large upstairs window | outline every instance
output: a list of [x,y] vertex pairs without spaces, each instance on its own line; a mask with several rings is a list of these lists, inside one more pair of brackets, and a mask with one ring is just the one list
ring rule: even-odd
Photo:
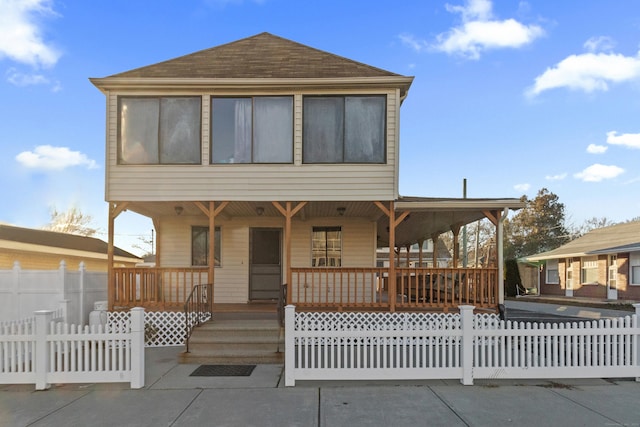
[[201,164],[201,97],[120,97],[118,105],[119,121],[118,146],[118,164]]
[[217,164],[232,163],[293,163],[293,98],[289,96],[264,96],[260,97],[240,97],[234,98],[212,97],[211,163]]
[[386,96],[305,96],[303,102],[303,163],[369,163],[380,164],[386,162],[386,141],[385,137],[386,121]]

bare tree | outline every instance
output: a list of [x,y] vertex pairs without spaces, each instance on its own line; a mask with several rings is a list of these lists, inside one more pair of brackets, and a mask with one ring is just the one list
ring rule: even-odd
[[93,220],[92,216],[81,212],[79,208],[73,207],[64,212],[58,211],[54,206],[50,212],[50,222],[42,228],[46,230],[84,236],[87,237],[93,236],[99,230],[90,226]]
[[145,258],[149,256],[154,255],[155,251],[154,250],[154,238],[155,234],[154,229],[151,229],[151,233],[149,238],[146,234],[138,237],[139,243],[133,244],[132,247],[138,249],[143,253],[142,257]]
[[571,230],[572,236],[573,238],[577,238],[593,230],[617,224],[613,221],[612,221],[605,217],[592,217],[584,221],[582,225],[575,227]]

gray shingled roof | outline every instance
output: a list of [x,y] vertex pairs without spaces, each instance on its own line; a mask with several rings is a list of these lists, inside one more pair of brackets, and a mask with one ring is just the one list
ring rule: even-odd
[[280,78],[284,79],[303,78],[391,77],[401,77],[400,75],[307,46],[299,43],[264,32],[257,35],[162,62],[113,75],[109,77],[150,78]]
[[[45,246],[56,248],[69,249],[102,254],[107,254],[108,243],[100,239],[50,231],[18,227],[2,224],[0,224],[0,240]],[[131,258],[138,258],[140,257],[114,246],[114,255],[117,256]]]
[[625,252],[637,250],[640,245],[640,221],[634,221],[596,229],[560,247],[550,251],[526,257],[526,261],[535,261],[560,258],[593,254],[600,254]]

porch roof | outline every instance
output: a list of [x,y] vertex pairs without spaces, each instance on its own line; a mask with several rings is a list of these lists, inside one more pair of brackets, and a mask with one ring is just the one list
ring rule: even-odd
[[[503,199],[477,198],[473,199],[412,197],[400,197],[395,203],[395,210],[398,216],[404,212],[410,213],[396,228],[395,242],[397,246],[404,246],[431,239],[434,234],[439,235],[473,222],[506,210],[517,210],[524,207],[524,203],[517,199],[511,198]],[[293,220],[305,221],[310,218],[343,216],[353,218],[364,218],[377,223],[377,247],[385,247],[389,246],[389,218],[371,201],[309,201]],[[180,206],[180,215],[204,215],[195,202],[185,201],[184,202],[129,202],[127,209],[152,218],[160,216],[177,215],[176,207]],[[224,218],[265,216],[263,217],[281,216],[278,210],[269,201],[231,201],[220,214]],[[387,206],[389,201],[382,201]]]
[[[501,213],[505,210],[517,210],[524,207],[524,203],[518,199],[512,198],[503,199],[491,198],[439,198],[417,197],[401,197],[395,202],[395,209],[397,213],[410,212],[405,219],[396,229],[395,238],[396,246],[405,246],[423,240],[428,240],[435,234],[442,234],[462,226],[487,217],[487,214]],[[387,219],[385,216],[378,221],[378,246],[388,246],[389,235],[386,227]]]

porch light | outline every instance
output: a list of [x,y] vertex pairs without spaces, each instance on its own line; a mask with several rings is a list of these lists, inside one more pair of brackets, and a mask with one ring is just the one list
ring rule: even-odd
[[345,212],[346,212],[346,208],[344,207],[337,207],[337,211],[339,215],[340,216],[344,216]]
[[174,208],[175,212],[177,215],[181,215],[182,211],[183,213],[184,208],[182,206],[178,205],[177,204]]
[[264,208],[260,206],[259,206],[254,210],[256,210],[256,214],[259,216],[262,216],[264,212]]

